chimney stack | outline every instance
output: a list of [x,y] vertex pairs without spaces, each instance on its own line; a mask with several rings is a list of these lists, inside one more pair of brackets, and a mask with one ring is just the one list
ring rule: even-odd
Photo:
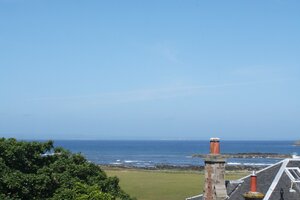
[[210,141],[210,154],[207,155],[205,159],[205,177],[204,196],[204,200],[223,200],[227,198],[227,193],[225,185],[225,158],[221,155],[220,154],[220,139],[218,138],[211,138]]
[[254,170],[250,177],[250,191],[243,194],[243,195],[245,199],[246,200],[262,200],[264,198],[264,194],[263,194],[259,192],[257,192],[257,176],[255,171]]

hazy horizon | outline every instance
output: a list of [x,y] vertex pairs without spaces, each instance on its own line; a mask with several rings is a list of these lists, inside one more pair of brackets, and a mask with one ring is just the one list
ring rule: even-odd
[[[132,138],[119,138],[111,139],[105,138],[107,139],[91,138],[16,138],[17,140],[34,141],[47,141],[51,140],[56,141],[205,141],[209,142],[210,138],[210,137],[202,139],[198,138],[192,138],[188,139],[178,138],[165,139],[151,138],[142,139]],[[226,139],[220,138],[220,141],[234,141],[232,142],[238,141],[236,142],[240,141],[247,142],[247,141],[251,142],[260,141],[260,142],[267,141],[281,142],[284,141],[293,142],[300,141],[300,139],[299,138],[291,139],[236,139],[232,138],[230,139]]]

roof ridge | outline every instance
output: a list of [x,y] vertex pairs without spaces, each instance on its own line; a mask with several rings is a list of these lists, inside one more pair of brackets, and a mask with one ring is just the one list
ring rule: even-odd
[[[260,170],[256,172],[257,174],[269,169],[275,166],[276,165],[281,164],[286,160],[288,159],[283,159],[285,160],[282,160],[274,164]],[[251,176],[251,174],[248,175],[237,180],[243,180]]]
[[269,199],[277,185],[281,177],[285,170],[285,167],[286,169],[288,162],[289,164],[290,159],[285,159],[282,161],[282,165],[278,171],[267,192],[263,200],[269,200]]

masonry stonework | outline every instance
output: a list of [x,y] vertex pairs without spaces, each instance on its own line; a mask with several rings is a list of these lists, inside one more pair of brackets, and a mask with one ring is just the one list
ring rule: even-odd
[[[227,195],[227,193],[225,185],[225,158],[220,155],[219,152],[219,139],[217,138],[211,138],[210,145],[211,153],[206,156],[205,161],[205,180],[204,193],[204,197],[203,195],[204,200],[222,200],[226,199]],[[214,150],[217,149],[217,151]]]

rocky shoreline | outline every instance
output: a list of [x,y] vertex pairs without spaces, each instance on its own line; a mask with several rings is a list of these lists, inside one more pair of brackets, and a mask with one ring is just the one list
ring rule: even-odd
[[[242,158],[246,159],[251,158],[264,158],[281,159],[289,158],[292,156],[288,154],[269,153],[264,153],[254,152],[252,153],[234,153],[222,154],[222,157],[227,158]],[[198,157],[203,158],[207,157],[207,154],[194,154],[193,157]]]
[[[157,165],[150,167],[140,167],[129,165],[108,165],[110,164],[105,165],[101,164],[103,165],[98,165],[103,168],[116,169],[125,169],[144,170],[167,170],[186,171],[204,171],[204,166],[183,166],[167,165],[161,164],[163,165]],[[246,165],[226,165],[226,167],[225,167],[227,171],[244,171],[244,170],[248,171],[259,170],[267,166],[261,165],[262,166]]]
[[[199,165],[195,166],[196,165],[182,166],[178,165],[160,164],[152,166],[138,166],[123,164],[113,165],[115,164],[101,164],[103,165],[99,165],[104,168],[115,169],[126,169],[147,170],[167,170],[198,171],[202,171],[204,170],[204,166]],[[287,154],[269,153],[252,152],[250,153],[232,153],[222,154],[223,159],[224,158],[229,158],[250,159],[264,158],[267,159],[280,159],[291,158],[291,155]],[[267,165],[249,165],[229,164],[227,165],[226,166],[226,170],[229,171],[241,171],[246,170],[248,171],[259,170],[269,165],[265,164]],[[207,154],[195,154],[191,157],[206,158]]]

